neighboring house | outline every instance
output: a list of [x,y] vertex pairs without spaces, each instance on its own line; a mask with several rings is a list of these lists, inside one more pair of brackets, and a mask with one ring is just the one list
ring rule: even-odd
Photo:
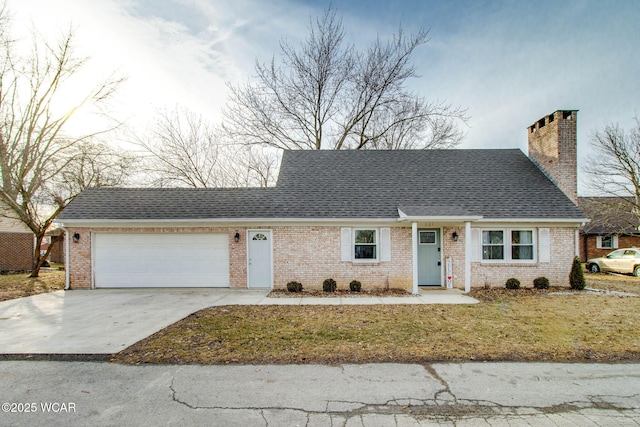
[[64,231],[58,228],[54,228],[47,232],[43,241],[41,245],[41,255],[44,255],[52,244],[52,247],[47,258],[48,261],[55,263],[63,264],[65,262],[64,249]]
[[631,204],[614,197],[579,197],[578,202],[580,208],[590,220],[580,231],[581,238],[580,243],[580,256],[583,261],[592,258],[602,257],[617,248],[634,247],[640,247],[640,221],[637,216],[632,213]]
[[567,285],[573,258],[578,254],[578,231],[587,218],[576,206],[576,111],[556,111],[528,128],[530,158],[517,149],[397,151],[285,151],[283,156],[276,188],[224,189],[153,189],[99,188],[85,190],[59,216],[67,235],[69,284],[71,288],[146,287],[185,287],[282,288],[290,281],[300,281],[305,288],[320,287],[323,280],[331,277],[344,289],[352,279],[361,281],[364,287],[404,288],[418,293],[419,286],[454,287],[468,291],[472,286],[502,286],[511,276],[530,286],[534,278],[545,275],[553,285]]
[[34,254],[35,238],[33,232],[20,221],[10,218],[0,216],[0,273],[31,271]]

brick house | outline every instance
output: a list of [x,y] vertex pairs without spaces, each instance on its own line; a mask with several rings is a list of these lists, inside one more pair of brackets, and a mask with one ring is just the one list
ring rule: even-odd
[[576,147],[576,111],[555,111],[528,128],[529,158],[518,149],[395,151],[284,151],[277,185],[273,188],[173,189],[96,188],[83,191],[59,217],[66,231],[68,286],[73,288],[148,287],[187,287],[282,288],[290,281],[300,281],[305,288],[320,287],[323,280],[332,276],[343,289],[353,280],[360,280],[365,288],[399,287],[418,292],[420,286],[469,288],[486,284],[502,287],[508,278],[517,277],[526,287],[537,277],[546,276],[553,285],[566,285],[573,257],[578,254],[578,231],[586,219],[577,206]]
[[34,257],[35,239],[34,234],[20,221],[5,217],[0,216],[0,273],[31,271],[32,267],[33,257]]
[[617,248],[640,247],[640,222],[637,216],[632,213],[632,203],[628,203],[623,199],[615,197],[580,197],[577,202],[580,208],[590,220],[580,229],[580,257],[583,262],[591,258],[602,257]]

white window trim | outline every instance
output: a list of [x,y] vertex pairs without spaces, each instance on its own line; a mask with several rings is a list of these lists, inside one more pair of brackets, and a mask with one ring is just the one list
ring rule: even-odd
[[[508,228],[499,228],[484,228],[480,229],[480,262],[486,264],[535,264],[539,261],[537,255],[538,247],[537,234],[535,228],[516,227]],[[482,240],[484,231],[502,231],[504,239],[503,248],[504,246],[504,259],[500,260],[487,260],[482,257],[482,249],[484,245]],[[511,231],[529,231],[532,233],[533,255],[533,259],[529,260],[515,259],[511,258],[512,254]]]
[[[352,230],[352,242],[351,246],[352,262],[357,263],[378,263],[380,260],[380,232],[379,228],[371,227],[357,227]],[[358,259],[355,257],[356,235],[357,231],[367,231],[371,230],[375,231],[375,251],[376,257],[368,259]]]
[[609,237],[608,235],[606,236],[598,235],[600,236],[596,236],[596,248],[599,249],[609,249],[613,250],[614,249],[618,249],[618,235],[611,235],[612,239],[612,245],[611,247],[607,247],[603,246],[602,241],[603,237]]

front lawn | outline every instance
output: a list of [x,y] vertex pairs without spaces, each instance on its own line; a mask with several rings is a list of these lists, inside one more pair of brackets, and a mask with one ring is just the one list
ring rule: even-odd
[[[223,306],[202,310],[134,345],[115,356],[114,361],[123,363],[236,364],[295,364],[314,363],[327,364],[380,362],[423,363],[438,361],[502,360],[513,361],[593,361],[604,362],[640,360],[640,297],[597,296],[573,291],[567,295],[527,289],[520,291],[473,291],[483,302],[475,305],[275,306]],[[626,289],[627,284],[616,285],[612,279],[608,285],[619,290]],[[589,286],[600,276],[587,275]]]
[[34,295],[63,289],[65,284],[65,272],[60,270],[41,270],[39,278],[30,278],[28,273],[24,274],[16,274],[0,275],[0,301],[2,301]]

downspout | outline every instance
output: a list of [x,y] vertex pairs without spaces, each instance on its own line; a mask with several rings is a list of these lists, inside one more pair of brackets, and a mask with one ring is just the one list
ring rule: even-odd
[[67,229],[63,227],[60,228],[64,231],[65,238],[64,236],[65,254],[65,285],[64,290],[70,290],[70,272],[69,270],[70,266],[69,261],[70,257],[69,248],[69,234]]
[[470,292],[471,288],[471,261],[472,253],[471,230],[471,224],[468,220],[465,224],[465,257],[464,270],[465,272],[464,277],[465,293]]
[[418,246],[418,234],[417,223],[413,221],[412,226],[412,251],[413,281],[412,294],[419,294],[418,277],[418,252],[417,254]]

